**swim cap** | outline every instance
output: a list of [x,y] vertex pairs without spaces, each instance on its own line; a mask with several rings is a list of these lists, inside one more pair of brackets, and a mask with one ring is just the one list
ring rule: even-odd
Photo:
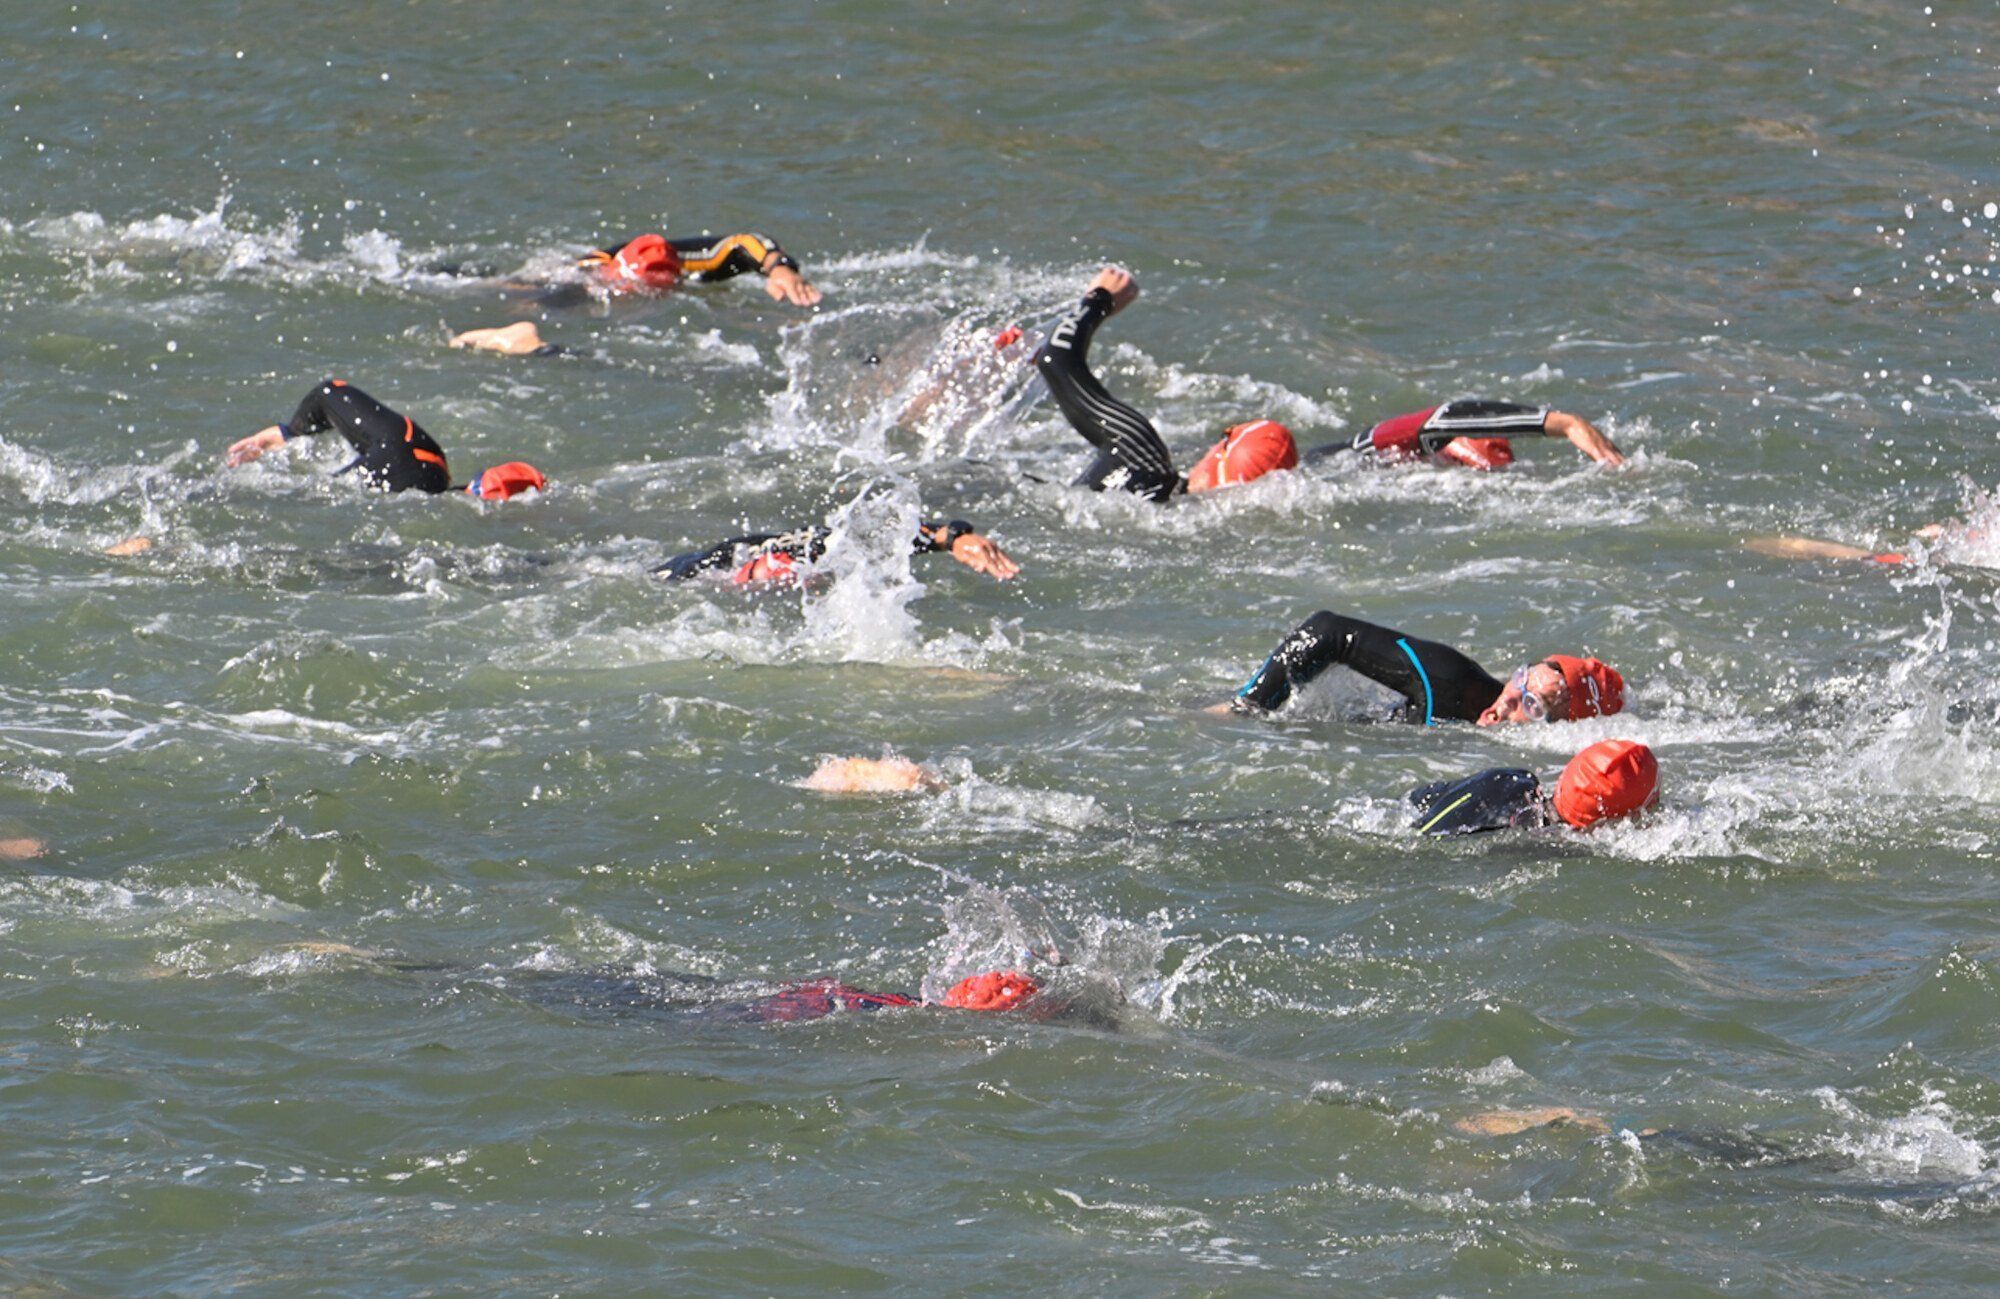
[[1878,564],[1889,565],[1902,565],[1908,562],[1907,556],[1899,552],[1886,552],[1866,556],[1870,561]]
[[1023,336],[1022,330],[1017,326],[1009,326],[996,335],[994,345],[996,349],[1003,350],[1019,342]]
[[1624,681],[1617,671],[1595,658],[1584,659],[1566,655],[1552,655],[1543,661],[1561,673],[1567,686],[1569,709],[1567,718],[1554,720],[1578,720],[1589,717],[1616,714],[1622,710],[1624,703]]
[[1569,825],[1583,830],[1602,820],[1625,816],[1651,803],[1656,795],[1658,771],[1654,754],[1646,744],[1628,740],[1603,740],[1586,748],[1568,763],[1560,778],[1553,804],[1557,813]]
[[1512,463],[1514,457],[1509,439],[1493,437],[1456,437],[1437,451],[1437,456],[1478,470],[1495,470]]
[[1300,461],[1292,433],[1284,426],[1268,419],[1233,426],[1205,455],[1189,474],[1187,490],[1191,493],[1246,483],[1274,470],[1295,468]]
[[776,583],[785,583],[797,580],[795,557],[788,551],[775,551],[752,558],[736,570],[731,578],[732,584],[743,585],[763,582]]
[[1017,971],[985,973],[969,977],[957,984],[946,993],[942,1004],[948,1007],[980,1011],[1002,1011],[1014,1009],[1040,991],[1040,986],[1033,978]]
[[678,253],[659,234],[646,234],[634,239],[619,250],[611,262],[605,265],[605,275],[615,280],[627,280],[650,288],[663,290],[674,287],[681,276],[681,263]]
[[546,480],[540,471],[525,462],[510,462],[487,469],[480,474],[466,487],[468,492],[483,499],[502,500],[531,489],[541,491],[546,489]]

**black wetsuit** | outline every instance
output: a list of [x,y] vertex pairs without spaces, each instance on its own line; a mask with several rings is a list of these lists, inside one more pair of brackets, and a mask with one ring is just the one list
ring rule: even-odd
[[[810,563],[821,557],[832,531],[822,525],[771,534],[752,534],[726,539],[704,549],[677,555],[648,571],[670,581],[688,580],[702,573],[734,569],[757,558],[781,555]],[[948,551],[956,540],[976,530],[962,519],[921,525],[913,543],[914,554]],[[947,530],[944,543],[937,542],[935,533],[941,526]]]
[[1094,332],[1112,312],[1113,296],[1104,288],[1093,288],[1056,325],[1035,358],[1037,367],[1066,418],[1100,453],[1077,482],[1094,490],[1119,489],[1160,502],[1186,490],[1186,479],[1176,473],[1167,447],[1146,417],[1109,394],[1088,368],[1087,353]]
[[437,494],[451,489],[450,475],[443,450],[419,425],[342,380],[328,379],[316,387],[303,399],[287,424],[280,426],[285,438],[313,436],[329,429],[337,429],[357,453],[357,458],[338,472],[344,474],[358,467],[364,470],[373,484],[392,492],[414,489]]
[[[750,272],[767,273],[763,261],[775,253],[771,266],[799,270],[799,263],[780,248],[776,241],[757,234],[741,233],[720,237],[708,235],[665,239],[666,244],[679,255],[682,279],[695,283],[717,282]],[[531,301],[546,309],[564,309],[583,305],[592,299],[589,283],[561,283],[537,290]],[[629,239],[609,247],[594,250],[578,260],[579,268],[592,272],[616,260],[618,252],[634,240]],[[561,350],[550,351],[547,344],[532,355],[559,355]]]
[[1527,770],[1494,768],[1454,781],[1429,783],[1410,791],[1409,800],[1419,813],[1412,827],[1425,834],[1438,835],[1464,834],[1513,828],[1536,828],[1553,823],[1537,775]]
[[901,994],[869,991],[828,977],[792,982],[771,993],[727,999],[729,990],[742,987],[704,976],[675,973],[635,974],[613,968],[577,971],[513,971],[491,981],[491,985],[539,1004],[607,1014],[615,1017],[750,1023],[795,1022],[817,1019],[843,1011],[866,1012],[923,1005],[919,999]]
[[1344,666],[1403,695],[1409,703],[1396,714],[1399,720],[1431,725],[1444,720],[1474,721],[1498,699],[1505,686],[1468,657],[1453,648],[1356,619],[1320,610],[1289,634],[1236,696],[1239,707],[1272,710],[1282,706],[1296,690],[1334,665]]

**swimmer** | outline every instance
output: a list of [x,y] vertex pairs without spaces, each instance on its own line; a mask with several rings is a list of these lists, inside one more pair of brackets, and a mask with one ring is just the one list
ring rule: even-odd
[[891,756],[878,759],[851,757],[825,759],[802,784],[803,788],[815,792],[868,794],[942,791],[948,787],[944,780],[923,766],[906,758]]
[[[1247,482],[1275,470],[1296,468],[1301,458],[1290,430],[1272,420],[1259,420],[1231,427],[1184,479],[1177,474],[1164,442],[1146,417],[1108,393],[1088,368],[1087,352],[1096,328],[1139,296],[1136,281],[1122,269],[1107,266],[1092,279],[1081,302],[1058,322],[1036,357],[1036,365],[1070,424],[1100,452],[1077,483],[1096,490],[1121,489],[1155,501]],[[1512,461],[1511,438],[1531,436],[1564,437],[1601,465],[1622,465],[1624,457],[1593,424],[1569,413],[1492,400],[1463,400],[1388,420],[1350,441],[1314,449],[1313,459],[1342,450],[1365,450],[1391,458],[1433,458],[1483,469],[1499,468]]]
[[[703,573],[732,569],[729,581],[740,586],[756,583],[788,584],[798,581],[798,565],[819,559],[831,534],[828,528],[815,526],[774,534],[754,534],[726,539],[703,550],[678,555],[648,571],[669,581],[687,580]],[[913,541],[914,554],[946,553],[973,570],[1001,581],[1010,581],[1020,573],[1020,566],[995,544],[961,519],[921,525]]]
[[[1905,565],[1911,562],[1910,555],[1900,551],[1874,551],[1845,544],[1791,536],[1765,536],[1745,539],[1743,545],[1754,552],[1779,558],[1796,559],[1861,560],[1889,566]],[[1917,539],[1929,542],[1945,540],[1945,525],[1931,524],[1917,530],[1913,535]],[[1967,543],[1978,543],[1985,539],[1984,529],[1967,527],[1956,531],[1953,539]]]
[[43,856],[47,846],[45,841],[31,836],[0,837],[0,860],[7,861],[31,860]]
[[[372,485],[392,493],[412,489],[434,494],[455,490],[443,450],[422,427],[343,380],[329,379],[316,386],[301,402],[288,423],[269,426],[231,445],[224,461],[231,467],[247,464],[285,445],[288,440],[337,429],[358,454],[334,476],[362,468]],[[520,461],[484,470],[462,489],[482,499],[502,500],[530,489],[543,490],[547,485],[541,472]]]
[[[701,236],[672,239],[651,232],[586,254],[576,263],[585,280],[551,285],[514,285],[531,293],[527,301],[542,309],[577,307],[597,296],[659,295],[670,291],[683,282],[712,283],[753,271],[764,276],[766,293],[775,301],[809,308],[821,302],[821,292],[803,277],[799,264],[774,241],[758,234],[740,233],[720,238]],[[532,322],[503,327],[472,329],[453,336],[450,345],[515,355],[558,355],[565,349],[543,340]]]
[[1523,769],[1493,768],[1456,781],[1429,783],[1411,791],[1408,799],[1419,812],[1411,827],[1426,835],[1458,835],[1508,829],[1534,829],[1563,825],[1585,831],[1605,821],[1628,816],[1652,804],[1657,797],[1658,771],[1656,758],[1648,746],[1631,740],[1604,740],[1585,748],[1566,765],[1553,796],[1546,795],[1536,774]]
[[1109,394],[1088,367],[1087,352],[1098,326],[1136,299],[1140,289],[1131,275],[1118,267],[1106,267],[1095,275],[1079,303],[1056,323],[1034,362],[1069,423],[1099,452],[1076,483],[1094,490],[1119,489],[1156,501],[1250,481],[1276,469],[1290,469],[1298,464],[1298,452],[1290,431],[1274,421],[1260,420],[1231,427],[1186,477],[1179,476],[1161,436],[1143,414]]
[[1318,460],[1341,451],[1363,452],[1390,461],[1421,459],[1453,463],[1480,470],[1497,470],[1513,462],[1512,439],[1541,436],[1565,438],[1592,461],[1612,468],[1625,462],[1624,456],[1599,429],[1581,417],[1554,409],[1492,399],[1462,399],[1385,420],[1350,440],[1317,447],[1306,453],[1307,460]]
[[1263,715],[1281,708],[1299,688],[1338,664],[1403,695],[1407,704],[1396,712],[1396,720],[1431,725],[1447,720],[1470,721],[1482,726],[1518,722],[1575,720],[1620,712],[1624,704],[1624,680],[1618,672],[1597,659],[1557,654],[1518,669],[1504,684],[1458,650],[1357,619],[1320,610],[1291,632],[1230,702],[1213,706],[1208,711]]

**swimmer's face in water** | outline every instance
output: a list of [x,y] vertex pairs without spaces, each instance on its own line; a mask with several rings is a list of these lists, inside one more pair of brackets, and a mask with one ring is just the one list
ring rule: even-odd
[[1545,663],[1517,670],[1496,701],[1479,716],[1477,724],[1483,726],[1569,718],[1568,688],[1561,672]]

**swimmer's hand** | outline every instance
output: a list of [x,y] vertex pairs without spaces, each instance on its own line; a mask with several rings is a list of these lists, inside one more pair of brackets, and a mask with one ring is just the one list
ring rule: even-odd
[[952,542],[951,553],[955,559],[976,571],[1002,581],[1008,581],[1018,576],[1021,570],[1020,565],[1014,561],[991,540],[976,533],[965,533]]
[[281,426],[272,425],[234,443],[226,452],[225,462],[228,467],[235,467],[252,462],[267,452],[281,448],[286,440]]
[[948,788],[944,781],[913,761],[899,756],[880,759],[854,758],[832,758],[824,760],[802,786],[808,790],[830,793],[876,793],[935,792]]
[[1112,315],[1122,310],[1139,296],[1139,287],[1134,277],[1122,268],[1114,266],[1106,266],[1095,275],[1087,287],[1086,292],[1101,288],[1112,295]]
[[545,345],[535,324],[528,320],[501,327],[476,328],[453,335],[448,345],[455,348],[493,351],[509,355],[529,355]]
[[40,838],[24,837],[0,838],[0,860],[12,861],[33,859],[41,856],[46,849],[46,843]]
[[1943,535],[1944,527],[1940,524],[1930,524],[1916,530],[1913,535],[1918,538],[1926,540],[1937,540]]
[[785,302],[802,307],[816,306],[821,300],[823,294],[794,268],[781,265],[772,265],[766,273],[765,290],[774,301]]
[[136,535],[104,548],[102,554],[115,557],[130,557],[149,551],[154,545],[152,538],[142,535]]
[[1568,413],[1551,409],[1545,418],[1544,431],[1547,436],[1565,438],[1596,463],[1614,468],[1625,463],[1625,457],[1601,431],[1584,419]]

